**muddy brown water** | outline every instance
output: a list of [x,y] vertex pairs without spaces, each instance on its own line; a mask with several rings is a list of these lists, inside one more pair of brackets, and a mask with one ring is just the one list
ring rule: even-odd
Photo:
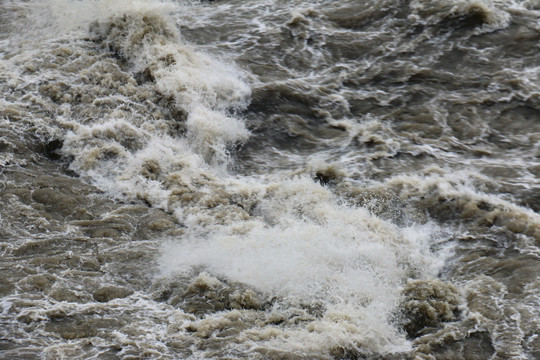
[[540,357],[540,188],[540,31],[538,2],[513,0],[349,1],[85,1],[51,0],[34,3],[12,0],[0,4],[0,338],[0,359],[534,359]]

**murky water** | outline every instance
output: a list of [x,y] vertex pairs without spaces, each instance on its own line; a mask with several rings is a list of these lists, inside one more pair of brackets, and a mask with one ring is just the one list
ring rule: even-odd
[[0,250],[0,359],[537,359],[540,355],[540,5],[536,0],[320,1],[242,0],[200,1],[6,0],[0,4]]

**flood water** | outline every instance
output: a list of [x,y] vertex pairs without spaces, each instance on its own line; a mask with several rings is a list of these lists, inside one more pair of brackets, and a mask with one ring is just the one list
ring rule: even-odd
[[145,1],[111,0],[3,0],[0,7],[0,359],[521,359],[540,359],[540,2],[536,0],[287,0]]

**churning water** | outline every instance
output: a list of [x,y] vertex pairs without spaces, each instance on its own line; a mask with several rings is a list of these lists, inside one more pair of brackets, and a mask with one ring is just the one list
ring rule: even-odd
[[0,5],[0,359],[539,359],[540,353],[540,3],[536,0],[229,0],[214,1],[4,0]]

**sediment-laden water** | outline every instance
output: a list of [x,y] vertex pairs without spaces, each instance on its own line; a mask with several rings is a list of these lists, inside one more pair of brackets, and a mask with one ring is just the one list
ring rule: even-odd
[[0,359],[536,359],[540,357],[540,5],[536,0],[454,0],[364,1],[234,0],[208,1],[6,0],[0,3]]

